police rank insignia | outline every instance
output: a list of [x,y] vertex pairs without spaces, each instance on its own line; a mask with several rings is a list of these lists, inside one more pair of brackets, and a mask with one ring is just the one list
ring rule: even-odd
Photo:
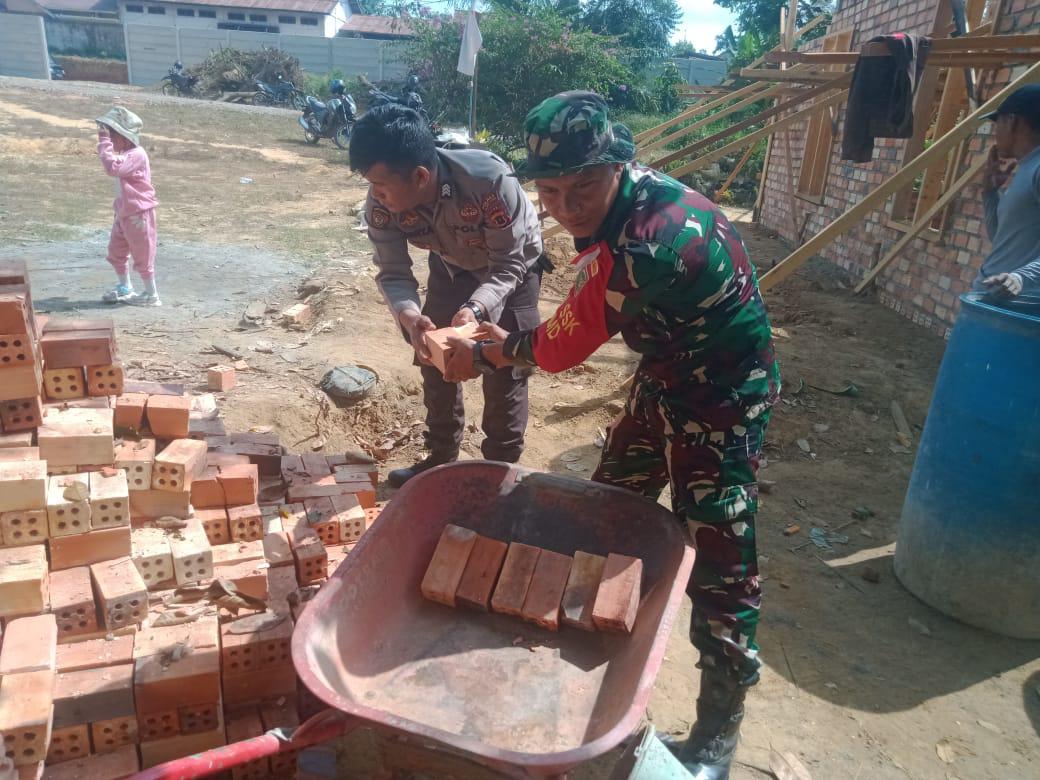
[[505,205],[497,193],[492,192],[485,196],[482,201],[481,208],[488,224],[497,229],[502,229],[508,226],[512,221]]
[[372,227],[383,228],[389,224],[391,217],[389,212],[381,208],[375,207],[372,209],[371,220]]
[[466,222],[475,223],[479,221],[480,217],[480,209],[475,203],[469,202],[465,202],[458,211],[462,220]]
[[443,199],[449,199],[453,197],[453,193],[454,191],[451,183],[446,182],[441,185],[441,193],[440,197]]

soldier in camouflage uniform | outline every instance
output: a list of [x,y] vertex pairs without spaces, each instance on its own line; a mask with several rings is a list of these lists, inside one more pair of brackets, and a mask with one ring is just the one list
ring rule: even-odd
[[700,652],[702,673],[696,725],[679,756],[699,780],[727,778],[743,712],[744,692],[759,679],[755,636],[760,600],[754,521],[758,502],[757,472],[766,426],[781,384],[767,315],[759,292],[755,270],[736,231],[710,200],[663,174],[633,163],[635,148],[627,128],[609,122],[604,100],[591,92],[567,92],[548,99],[527,114],[525,128],[529,159],[519,175],[534,179],[544,206],[576,239],[578,274],[573,288],[554,316],[534,329],[510,333],[491,326],[473,347],[476,370],[487,370],[485,365],[534,365],[554,373],[575,366],[618,332],[641,357],[627,406],[612,425],[594,480],[627,488],[655,500],[670,483],[674,513],[687,526],[698,550],[689,588],[694,608],[690,639]]

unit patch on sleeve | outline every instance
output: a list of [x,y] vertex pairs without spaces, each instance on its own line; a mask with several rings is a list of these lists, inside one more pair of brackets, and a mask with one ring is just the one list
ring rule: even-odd
[[488,224],[497,229],[503,229],[511,224],[512,219],[505,205],[499,195],[495,192],[491,192],[484,196],[481,206],[483,213]]
[[384,228],[389,224],[391,217],[390,213],[384,209],[377,207],[372,208],[371,222],[372,226],[379,229]]

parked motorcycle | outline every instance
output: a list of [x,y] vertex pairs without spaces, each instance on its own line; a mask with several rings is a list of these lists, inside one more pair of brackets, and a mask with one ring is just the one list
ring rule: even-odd
[[296,88],[293,82],[284,80],[283,76],[279,73],[276,84],[272,85],[260,80],[254,82],[256,90],[252,98],[252,103],[259,106],[282,105],[300,110],[304,110],[306,103],[306,97],[303,92]]
[[66,75],[64,68],[51,57],[48,57],[50,76],[52,80],[64,80]]
[[396,104],[405,106],[414,110],[424,119],[435,135],[439,132],[439,126],[432,120],[424,106],[423,101],[417,90],[419,83],[418,77],[411,75],[406,83],[405,89],[399,98],[373,86],[369,91],[369,107],[373,107],[390,104]]
[[298,120],[304,131],[305,140],[310,144],[316,144],[322,138],[331,138],[337,147],[344,150],[348,149],[351,135],[357,119],[357,106],[352,96],[345,92],[345,85],[342,80],[337,79],[330,82],[330,91],[333,96],[328,102],[322,102],[311,96],[306,96],[302,115]]
[[167,75],[163,77],[161,90],[164,95],[178,95],[188,97],[197,97],[197,87],[200,76],[185,72],[181,62],[177,61],[169,70]]

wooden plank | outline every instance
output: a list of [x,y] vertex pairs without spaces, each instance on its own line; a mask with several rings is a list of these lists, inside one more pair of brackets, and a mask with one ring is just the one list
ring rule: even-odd
[[933,161],[941,158],[961,140],[973,134],[984,120],[984,115],[994,110],[1013,92],[1024,85],[1040,82],[1040,62],[1030,68],[998,92],[960,124],[919,155],[826,227],[763,276],[760,282],[760,290],[768,290],[787,278],[822,248],[859,222],[869,213],[882,205],[885,199],[910,183]]
[[715,193],[713,197],[714,202],[718,203],[721,197],[726,193],[736,177],[746,164],[750,158],[755,149],[758,144],[753,144],[748,146],[745,152],[722,185]]
[[803,120],[813,112],[822,110],[832,105],[837,105],[845,99],[847,91],[843,90],[805,109],[778,120],[757,131],[748,134],[691,162],[672,170],[666,171],[670,177],[677,178],[700,168],[745,147],[746,146]]
[[809,69],[803,70],[785,70],[763,69],[743,68],[740,73],[741,78],[755,79],[761,81],[805,83],[816,83],[831,80],[834,76],[826,71]]
[[761,100],[773,97],[783,88],[774,86],[761,92],[756,93],[747,98],[678,130],[662,137],[640,148],[639,151],[649,151],[666,145],[705,126],[715,122],[749,106]]
[[[768,109],[681,149],[663,156],[652,162],[653,166],[658,167],[686,157],[717,142],[742,131],[804,103],[811,98],[816,98],[833,89],[846,87],[851,80],[851,75],[845,74],[830,82],[810,89],[790,100],[779,103]],[[844,88],[841,95],[848,91]]]
[[697,104],[667,121],[659,125],[649,129],[635,136],[635,140],[638,145],[656,137],[667,130],[685,121],[726,105],[730,101],[764,91],[769,88],[767,84],[755,83],[715,100]]
[[928,227],[936,215],[964,189],[987,164],[987,155],[981,155],[964,174],[946,189],[936,201],[890,249],[886,255],[872,268],[855,288],[854,293],[859,294],[893,261],[912,240]]
[[[956,125],[962,110],[967,107],[967,96],[964,70],[954,69],[948,73],[940,102],[937,116],[934,125],[933,138],[941,137]],[[915,221],[935,203],[941,193],[948,167],[946,159],[935,162],[926,170],[915,208]]]

